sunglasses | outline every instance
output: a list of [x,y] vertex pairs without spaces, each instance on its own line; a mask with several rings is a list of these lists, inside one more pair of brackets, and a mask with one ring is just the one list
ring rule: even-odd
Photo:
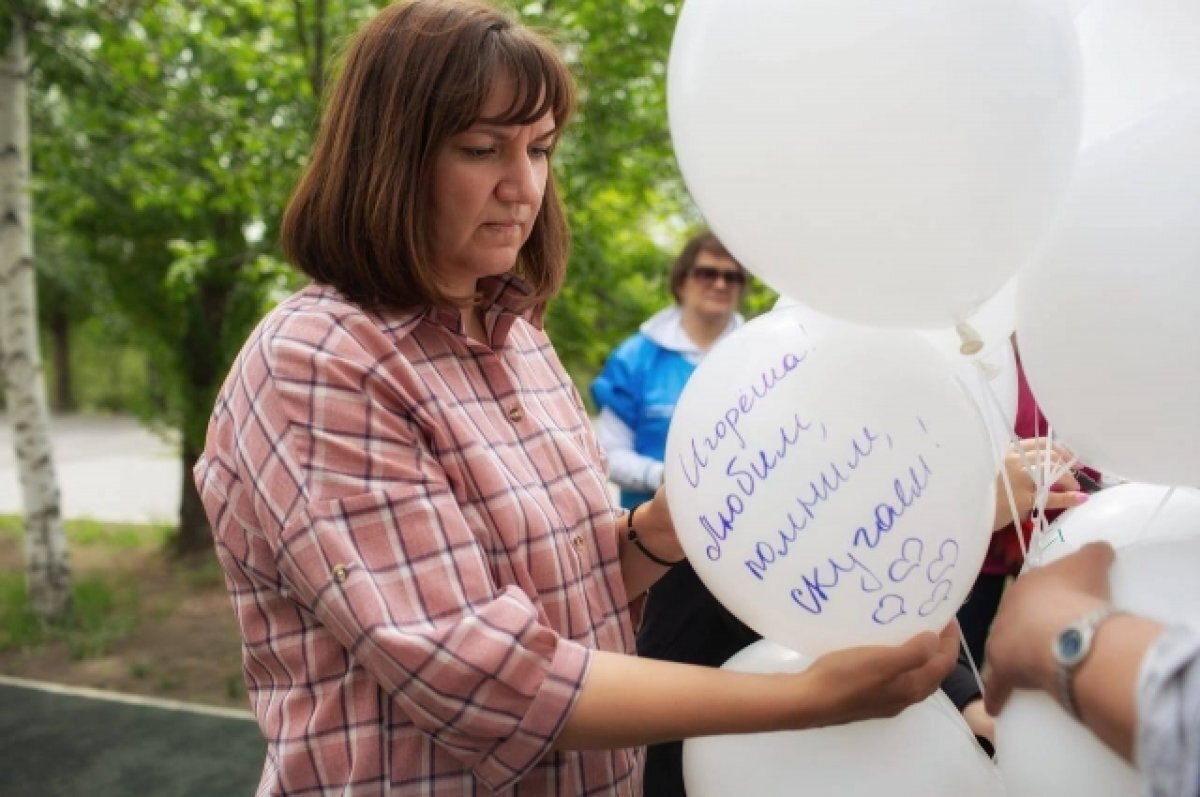
[[722,279],[731,286],[740,286],[746,283],[746,274],[739,270],[730,270],[707,266],[696,266],[689,270],[689,275],[698,281],[707,284],[716,284],[718,280]]

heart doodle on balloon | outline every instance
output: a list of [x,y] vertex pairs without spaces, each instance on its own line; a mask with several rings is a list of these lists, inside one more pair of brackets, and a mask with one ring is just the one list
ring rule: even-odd
[[923,555],[923,542],[917,538],[908,538],[902,544],[900,557],[889,566],[888,573],[890,579],[896,583],[902,582],[916,569],[920,566]]
[[932,596],[920,606],[918,612],[921,617],[927,617],[934,613],[938,608],[939,604],[946,601],[952,585],[950,581],[946,580],[942,580],[935,585]]
[[954,539],[945,539],[939,548],[938,557],[931,562],[926,572],[927,577],[930,583],[939,583],[952,568],[958,563],[959,545]]
[[903,597],[890,593],[880,598],[872,618],[877,624],[888,625],[900,617],[907,614],[905,603]]

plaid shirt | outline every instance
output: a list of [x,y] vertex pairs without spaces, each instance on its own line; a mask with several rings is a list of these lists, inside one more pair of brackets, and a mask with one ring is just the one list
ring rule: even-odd
[[276,308],[251,335],[220,393],[196,475],[243,638],[245,674],[254,711],[269,745],[259,795],[565,796],[641,794],[641,750],[550,751],[580,692],[593,649],[630,653],[634,643],[619,564],[616,514],[607,494],[604,465],[581,401],[540,327],[540,312],[515,312],[524,284],[509,276],[481,283],[490,348],[464,336],[459,312],[433,309],[387,318],[365,312],[328,287],[309,286]]

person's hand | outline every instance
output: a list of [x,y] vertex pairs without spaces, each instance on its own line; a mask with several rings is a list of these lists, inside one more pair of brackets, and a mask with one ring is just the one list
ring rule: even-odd
[[983,677],[986,710],[994,716],[999,713],[1014,688],[1033,688],[1053,692],[1055,688],[1055,666],[1052,653],[1053,640],[1066,626],[1088,612],[1110,602],[1108,573],[1114,559],[1113,549],[1106,543],[1091,543],[1074,553],[1048,565],[1025,572],[1005,593],[989,633]]
[[[1074,461],[1070,452],[1058,445],[1047,445],[1047,438],[1029,438],[1010,445],[1003,464],[1004,471],[1008,476],[1018,514],[1017,524],[1031,512],[1038,499],[1038,481],[1043,473],[1050,475],[1063,471],[1054,482],[1049,485],[1043,510],[1065,509],[1084,503],[1088,497],[1068,466]],[[999,530],[1014,522],[1003,473],[996,477],[996,506],[993,531]]]
[[835,651],[818,658],[804,674],[814,679],[818,705],[813,713],[820,725],[836,725],[864,719],[894,716],[908,706],[929,696],[955,665],[959,639],[958,622],[953,622],[938,635],[926,631],[897,646],[862,646]]
[[961,715],[974,735],[985,740],[990,744],[995,745],[995,720],[993,716],[987,713],[983,699],[976,699],[969,703],[961,709]]

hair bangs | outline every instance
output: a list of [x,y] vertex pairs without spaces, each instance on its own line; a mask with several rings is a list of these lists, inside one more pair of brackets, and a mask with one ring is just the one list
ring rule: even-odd
[[474,120],[503,125],[526,125],[534,123],[549,113],[553,116],[557,130],[561,130],[573,111],[573,85],[571,76],[557,53],[548,50],[545,43],[526,35],[522,29],[511,27],[501,29],[493,27],[489,33],[480,64],[482,81],[492,88],[498,80],[512,80],[512,92],[509,106],[497,116]]

